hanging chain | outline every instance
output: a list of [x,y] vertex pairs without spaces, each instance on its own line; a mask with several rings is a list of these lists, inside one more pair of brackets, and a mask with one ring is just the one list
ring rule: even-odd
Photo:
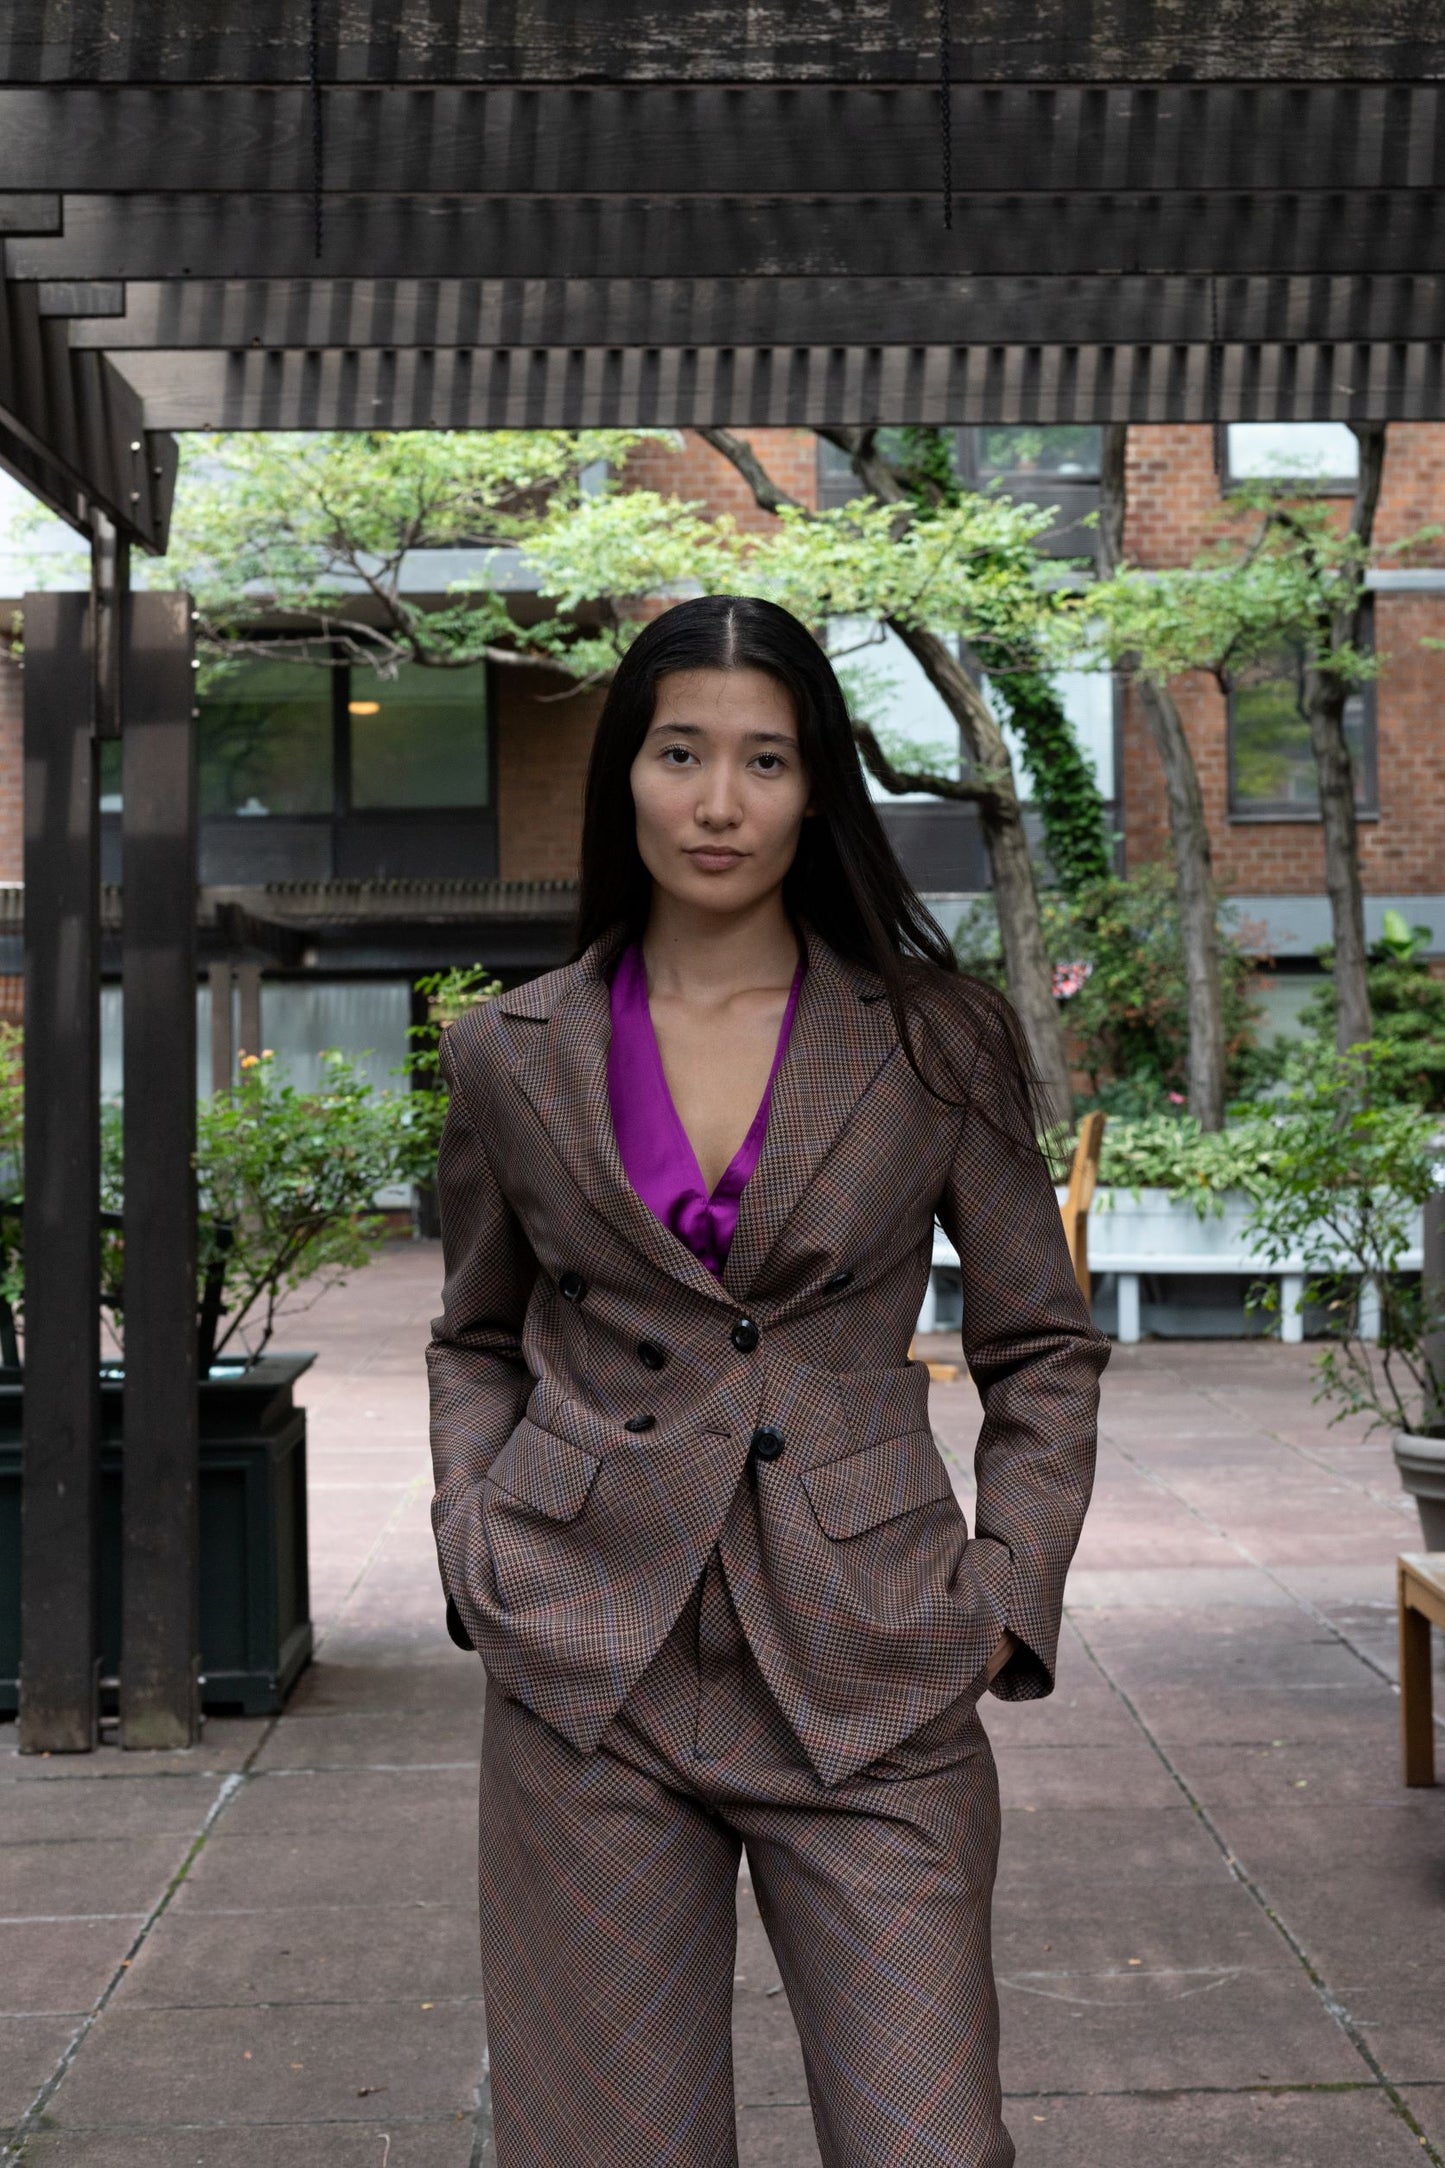
[[322,96],[320,74],[320,0],[310,0],[309,71],[311,102],[312,196],[313,245],[315,258],[320,261],[323,251],[323,170],[324,148]]
[[941,172],[944,227],[951,229],[953,216],[951,26],[951,0],[939,0],[939,97],[941,140]]

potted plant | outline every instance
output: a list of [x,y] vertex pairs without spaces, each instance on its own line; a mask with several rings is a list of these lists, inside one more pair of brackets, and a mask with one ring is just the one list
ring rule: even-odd
[[[305,1410],[294,1404],[294,1385],[315,1358],[274,1348],[278,1324],[373,1259],[390,1228],[373,1204],[379,1190],[429,1173],[444,1097],[434,1092],[377,1091],[345,1056],[325,1054],[318,1088],[300,1091],[270,1055],[247,1056],[237,1086],[200,1103],[197,1139],[202,1691],[204,1707],[259,1713],[279,1707],[311,1651],[307,1572]],[[24,1282],[22,1141],[23,1047],[19,1032],[0,1029],[0,1168],[9,1205],[0,1214],[0,1560],[18,1555]],[[108,1107],[102,1132],[102,1304],[116,1359],[102,1363],[101,1677],[115,1676],[119,1639],[120,1503],[123,1451],[125,1260],[119,1108]],[[0,1573],[0,1714],[16,1705],[19,1648],[18,1573]]]
[[[1304,1302],[1323,1313],[1327,1343],[1317,1360],[1318,1397],[1335,1403],[1335,1420],[1362,1414],[1393,1433],[1394,1454],[1404,1488],[1416,1498],[1426,1549],[1445,1550],[1445,1286],[1428,1275],[1405,1276],[1400,1269],[1419,1214],[1445,1183],[1445,1154],[1437,1117],[1385,1091],[1393,1051],[1363,1044],[1345,1056],[1314,1046],[1300,1056],[1279,1113],[1268,1171],[1257,1191],[1250,1232],[1267,1262],[1293,1254],[1305,1263]],[[1270,1289],[1259,1298],[1268,1307],[1278,1296]]]

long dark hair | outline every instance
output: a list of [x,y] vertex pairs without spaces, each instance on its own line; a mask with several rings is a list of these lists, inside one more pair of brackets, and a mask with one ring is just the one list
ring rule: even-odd
[[1036,1132],[1037,1093],[1021,1028],[1011,1007],[992,987],[961,972],[950,941],[904,877],[865,785],[842,688],[825,653],[806,626],[779,605],[757,598],[711,596],[677,603],[646,626],[626,653],[611,683],[596,731],[585,792],[577,934],[578,954],[614,929],[640,939],[649,915],[652,881],[638,849],[630,770],[654,717],[658,683],[666,675],[690,670],[748,668],[764,671],[787,690],[794,708],[813,805],[784,885],[784,902],[793,920],[808,922],[837,954],[877,975],[908,1059],[924,1083],[940,1098],[958,1100],[972,1062],[946,1033],[930,1028],[931,1068],[948,1080],[941,1085],[920,1066],[915,1031],[938,1007],[926,996],[943,976],[952,981],[982,1030],[991,1027],[1011,1089]]

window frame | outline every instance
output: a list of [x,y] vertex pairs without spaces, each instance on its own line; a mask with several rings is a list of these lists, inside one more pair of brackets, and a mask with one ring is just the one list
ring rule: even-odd
[[[1226,783],[1228,823],[1238,826],[1283,825],[1318,825],[1323,817],[1318,807],[1274,807],[1240,803],[1237,792],[1235,691],[1232,685],[1226,697]],[[1364,824],[1379,820],[1377,678],[1370,678],[1351,695],[1361,701],[1361,789],[1356,798],[1356,820]],[[1373,652],[1375,645],[1375,615],[1372,597],[1366,597],[1362,625],[1362,645]]]

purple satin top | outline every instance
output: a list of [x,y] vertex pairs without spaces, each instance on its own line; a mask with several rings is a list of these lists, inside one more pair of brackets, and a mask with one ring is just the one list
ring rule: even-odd
[[645,966],[639,944],[625,949],[611,981],[611,1042],[608,1066],[608,1092],[615,1135],[626,1176],[643,1202],[714,1274],[721,1275],[735,1231],[741,1195],[757,1164],[766,1134],[772,1089],[789,1042],[805,966],[801,961],[792,983],[767,1084],[746,1138],[710,1196],[668,1087],[650,1013]]

